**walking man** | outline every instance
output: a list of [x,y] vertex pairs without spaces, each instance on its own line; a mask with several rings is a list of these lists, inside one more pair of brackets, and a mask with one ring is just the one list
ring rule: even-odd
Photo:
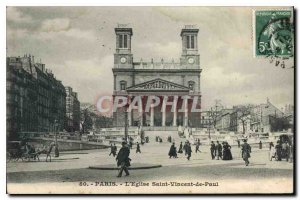
[[140,146],[138,142],[137,143],[136,153],[141,153]]
[[212,140],[210,149],[212,160],[215,159],[215,150],[216,146]]
[[276,153],[277,161],[281,161],[282,155],[282,146],[280,140],[278,140],[276,146],[275,144]]
[[242,157],[245,162],[245,165],[248,166],[250,162],[249,161],[251,150],[251,146],[248,144],[246,138],[244,141],[244,145],[243,143],[241,148],[242,152]]
[[131,138],[130,137],[129,146],[131,150],[133,145]]
[[124,170],[127,177],[129,175],[128,168],[130,165],[130,163],[131,159],[129,158],[130,150],[128,146],[126,146],[126,142],[124,141],[123,140],[121,149],[120,149],[116,158],[118,168],[119,167],[120,167],[119,172],[117,176],[117,177],[121,177],[123,172]]
[[187,143],[186,151],[187,155],[187,159],[190,160],[192,150],[191,147],[190,143]]
[[183,147],[183,149],[185,153],[186,156],[187,154],[187,149],[188,141],[186,141]]
[[217,142],[215,152],[215,154],[217,158],[218,161],[221,157],[222,160],[222,146],[219,142],[218,140]]
[[109,155],[110,157],[112,153],[114,155],[113,151],[114,153],[114,148],[112,143],[110,147],[110,154]]
[[114,148],[113,155],[115,157],[117,153],[117,145],[116,147],[115,142],[113,148]]
[[183,147],[182,143],[181,141],[179,148],[178,153],[183,153],[183,149],[182,151]]

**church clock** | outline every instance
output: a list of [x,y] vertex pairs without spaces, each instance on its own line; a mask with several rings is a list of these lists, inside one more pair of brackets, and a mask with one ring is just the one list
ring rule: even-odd
[[194,62],[194,58],[190,57],[189,59],[188,57],[188,63],[190,64],[194,64],[195,60]]
[[127,59],[125,57],[121,57],[120,61],[122,64],[126,63]]

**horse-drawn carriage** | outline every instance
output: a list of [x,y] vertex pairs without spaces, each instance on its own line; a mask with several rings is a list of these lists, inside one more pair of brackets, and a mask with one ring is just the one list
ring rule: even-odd
[[30,146],[26,143],[22,141],[9,141],[7,145],[7,161],[14,161],[23,160],[21,161],[33,159],[36,160],[38,157],[37,152],[36,154],[35,149]]
[[47,147],[42,148],[44,149],[36,149],[32,146],[27,143],[28,142],[20,141],[9,141],[7,144],[7,160],[8,162],[12,161],[16,161],[23,160],[21,161],[27,160],[25,161],[30,161],[31,159],[40,161],[40,160],[39,156],[42,154],[46,154],[46,162],[48,161],[48,157],[50,157],[50,163],[51,161],[51,152],[53,148],[54,144],[52,143]]

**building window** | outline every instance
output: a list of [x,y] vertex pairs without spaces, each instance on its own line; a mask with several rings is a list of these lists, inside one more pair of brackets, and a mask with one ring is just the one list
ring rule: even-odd
[[124,48],[127,48],[127,35],[124,35]]
[[194,36],[191,36],[191,49],[192,49],[196,48],[194,46]]
[[194,49],[195,47],[195,36],[193,36],[189,35],[191,36],[186,36],[187,38],[187,49]]
[[122,46],[123,42],[123,35],[119,35],[119,48],[123,48],[123,44]]
[[126,88],[126,81],[120,81],[120,90],[125,90]]
[[119,36],[119,48],[128,48],[128,35],[122,34],[120,35]]

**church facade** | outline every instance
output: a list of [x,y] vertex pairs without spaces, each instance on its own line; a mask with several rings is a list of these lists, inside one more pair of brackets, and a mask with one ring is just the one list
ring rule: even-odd
[[[144,62],[142,58],[139,62],[134,62],[131,46],[133,35],[133,29],[125,26],[119,26],[115,28],[116,40],[116,51],[114,55],[113,79],[114,83],[113,100],[120,96],[125,97],[129,100],[127,106],[119,108],[113,113],[113,125],[116,127],[124,126],[126,122],[130,126],[158,126],[162,127],[175,126],[179,126],[200,127],[201,114],[199,111],[201,107],[200,76],[201,72],[200,63],[200,57],[198,51],[198,44],[197,40],[199,29],[192,26],[186,26],[182,29],[180,34],[182,42],[182,52],[179,63],[172,62],[168,63],[163,61],[154,62],[152,58],[149,62]],[[132,102],[135,97],[139,97],[140,101],[133,109],[128,109],[128,104]],[[160,100],[159,104],[153,100],[152,95]],[[150,109],[146,109],[149,99],[151,104]],[[192,107],[197,108],[198,112],[193,112]]]

